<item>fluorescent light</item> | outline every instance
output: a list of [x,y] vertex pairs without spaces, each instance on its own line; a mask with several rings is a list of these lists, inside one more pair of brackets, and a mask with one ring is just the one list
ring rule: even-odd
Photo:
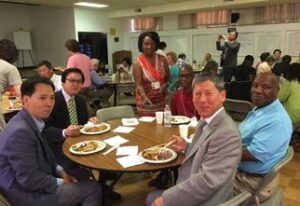
[[79,6],[91,7],[98,8],[102,8],[109,7],[109,5],[95,3],[83,2],[76,2],[78,3],[74,3],[74,5]]

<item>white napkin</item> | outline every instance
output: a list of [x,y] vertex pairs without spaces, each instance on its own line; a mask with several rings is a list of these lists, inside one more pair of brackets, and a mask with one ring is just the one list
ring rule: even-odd
[[152,122],[156,119],[154,118],[156,117],[144,116],[140,118],[139,117],[139,121],[146,122]]
[[139,124],[139,122],[137,118],[123,118],[121,119],[123,126],[135,126]]
[[126,168],[142,164],[144,163],[139,157],[138,155],[128,155],[130,156],[121,157],[116,159],[123,168]]
[[132,127],[128,127],[120,126],[118,127],[117,128],[113,130],[113,132],[120,133],[129,133],[136,128]]
[[138,146],[121,146],[123,147],[118,147],[117,150],[116,154],[117,156],[132,155],[137,155],[138,153]]
[[104,140],[105,143],[110,145],[111,146],[117,146],[125,143],[129,141],[128,140],[118,135],[111,138],[107,139]]

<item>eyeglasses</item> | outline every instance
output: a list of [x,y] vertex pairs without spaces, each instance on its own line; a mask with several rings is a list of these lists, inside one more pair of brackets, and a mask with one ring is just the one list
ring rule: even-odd
[[82,84],[82,80],[77,80],[69,79],[65,79],[67,80],[72,84]]

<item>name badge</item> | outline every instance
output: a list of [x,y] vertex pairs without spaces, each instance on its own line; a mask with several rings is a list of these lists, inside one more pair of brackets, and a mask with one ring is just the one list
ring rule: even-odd
[[152,85],[152,89],[160,89],[160,82],[153,82]]

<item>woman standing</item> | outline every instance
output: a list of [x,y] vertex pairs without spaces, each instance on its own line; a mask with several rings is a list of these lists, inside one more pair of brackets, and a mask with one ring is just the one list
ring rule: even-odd
[[136,84],[136,101],[137,111],[139,116],[154,116],[156,111],[163,111],[166,103],[167,88],[168,84],[167,83],[169,79],[169,73],[168,64],[166,58],[156,53],[157,47],[160,41],[158,34],[155,32],[144,32],[139,36],[138,43],[138,47],[140,52],[142,53],[137,59],[133,66],[133,73]]

